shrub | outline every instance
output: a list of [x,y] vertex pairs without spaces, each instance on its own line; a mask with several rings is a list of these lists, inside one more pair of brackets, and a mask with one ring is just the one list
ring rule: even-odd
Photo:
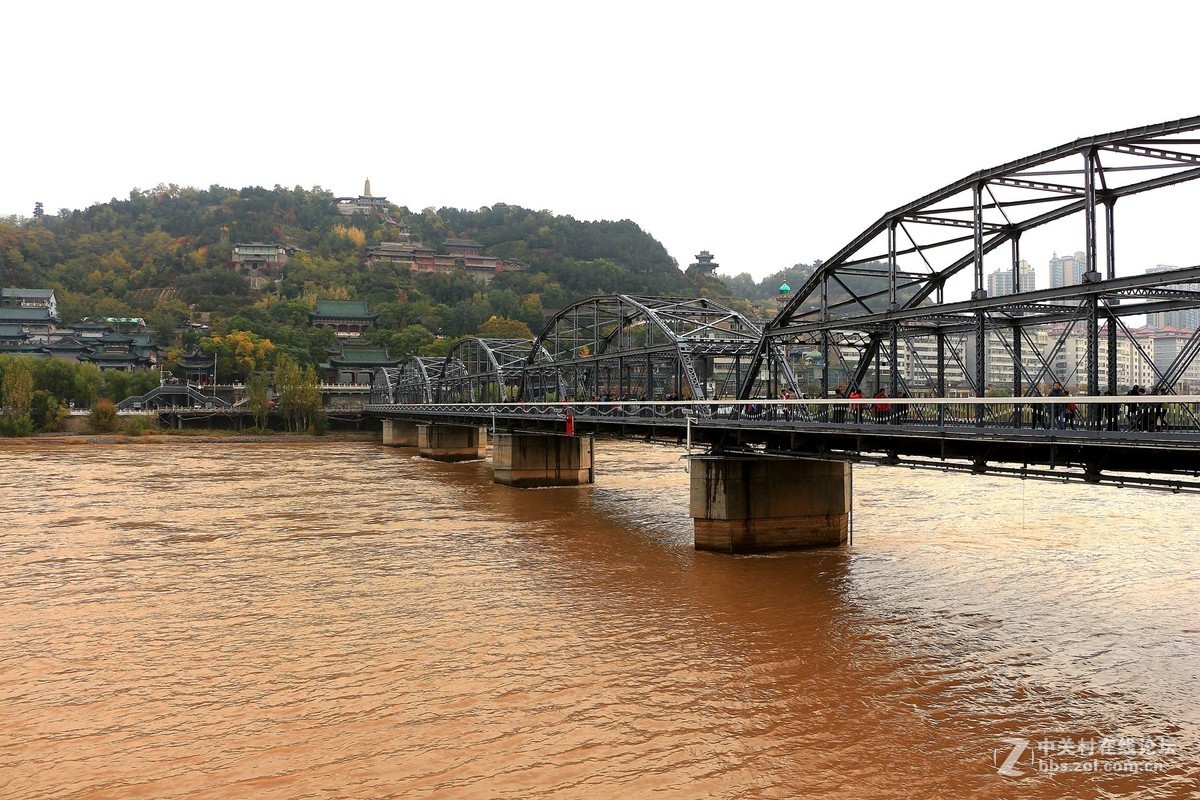
[[96,433],[110,433],[117,430],[118,418],[115,404],[107,398],[101,398],[95,402],[90,412],[89,421],[91,432]]
[[139,436],[147,429],[147,423],[145,418],[141,416],[132,416],[124,418],[121,422],[121,428],[123,433],[130,436]]
[[36,390],[33,394],[31,404],[31,416],[34,428],[39,431],[46,432],[62,431],[69,416],[69,410],[56,397],[46,390]]
[[0,435],[8,437],[20,437],[29,436],[33,431],[33,423],[28,415],[20,416],[7,415],[0,418]]

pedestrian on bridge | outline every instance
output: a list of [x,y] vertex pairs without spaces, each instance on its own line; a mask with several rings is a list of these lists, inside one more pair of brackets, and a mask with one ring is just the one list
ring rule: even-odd
[[[865,404],[856,402],[852,402],[851,407],[855,424],[861,424],[862,418],[863,408]],[[863,396],[856,385],[850,389],[848,396],[850,400],[861,400]]]
[[[1049,417],[1053,419],[1057,429],[1064,429],[1066,424],[1065,407],[1060,404],[1051,404]],[[1057,380],[1053,382],[1051,390],[1047,395],[1051,397],[1062,397],[1068,394],[1063,388],[1061,382]],[[1047,429],[1049,426],[1049,420],[1047,420]]]
[[[844,423],[846,420],[846,405],[838,403],[833,405],[833,423]],[[840,383],[835,392],[835,397],[839,398],[843,398],[847,397],[846,385]]]
[[874,418],[877,423],[890,423],[891,419],[892,405],[886,402],[880,402],[880,399],[886,399],[888,394],[880,387],[873,396],[876,401],[873,405]]
[[[1126,404],[1126,413],[1130,430],[1142,430],[1142,428],[1139,403],[1130,402]],[[1129,396],[1136,397],[1144,393],[1144,389],[1135,384],[1128,393]]]
[[[1105,429],[1108,431],[1119,431],[1119,415],[1120,405],[1116,403],[1108,403],[1103,406],[1103,414],[1105,421]],[[1110,390],[1105,392],[1105,396],[1114,396],[1114,392]]]

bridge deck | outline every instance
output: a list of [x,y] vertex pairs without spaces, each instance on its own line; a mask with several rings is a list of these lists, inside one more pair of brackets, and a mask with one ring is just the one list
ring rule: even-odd
[[[1198,398],[1163,398],[1161,406],[1143,402],[1140,407],[1164,409],[1162,415],[1124,411],[1117,401],[1096,398],[1076,410],[1076,419],[1053,419],[1065,406],[1057,398],[1035,398],[1022,401],[928,400],[889,401],[893,411],[876,415],[868,402],[857,410],[844,401],[723,403],[373,405],[364,409],[369,416],[442,424],[483,425],[505,432],[565,433],[568,414],[575,434],[688,444],[723,453],[753,453],[782,457],[863,462],[918,468],[952,469],[1026,477],[1134,485],[1200,491],[1200,428],[1193,414]],[[1050,430],[1034,422],[1055,420]]]

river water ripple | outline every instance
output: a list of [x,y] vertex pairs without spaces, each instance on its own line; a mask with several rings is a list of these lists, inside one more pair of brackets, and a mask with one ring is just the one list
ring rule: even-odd
[[[1200,676],[1200,497],[856,466],[853,547],[741,558],[693,552],[681,450],[598,441],[595,487],[520,491],[492,484],[487,463],[444,465],[369,443],[7,446],[0,576],[0,798],[333,798],[740,797],[789,798],[1197,797]],[[1000,771],[1020,742],[1027,742],[1010,773]]]

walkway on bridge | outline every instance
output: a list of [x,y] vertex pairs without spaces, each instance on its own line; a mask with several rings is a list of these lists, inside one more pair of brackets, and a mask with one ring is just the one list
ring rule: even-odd
[[[1172,338],[1171,352],[1147,350],[1130,319],[1200,309],[1200,265],[1136,275],[1118,269],[1117,209],[1200,177],[1200,116],[1085,138],[977,172],[886,213],[812,273],[770,322],[761,328],[727,305],[704,298],[656,298],[621,295],[588,298],[559,312],[533,341],[465,339],[440,363],[418,358],[378,376],[367,412],[392,424],[492,429],[497,435],[612,435],[683,441],[707,448],[712,461],[752,465],[752,472],[786,460],[840,462],[860,461],[1200,490],[1200,396],[1185,393],[1199,387],[1200,327]],[[1078,280],[1045,290],[1032,286],[1020,246],[1031,234],[1064,231],[1068,241],[1083,239]],[[743,521],[747,526],[768,500],[759,497]],[[1121,395],[1135,382],[1148,390],[1147,396]],[[1047,389],[1060,382],[1074,397]]]

